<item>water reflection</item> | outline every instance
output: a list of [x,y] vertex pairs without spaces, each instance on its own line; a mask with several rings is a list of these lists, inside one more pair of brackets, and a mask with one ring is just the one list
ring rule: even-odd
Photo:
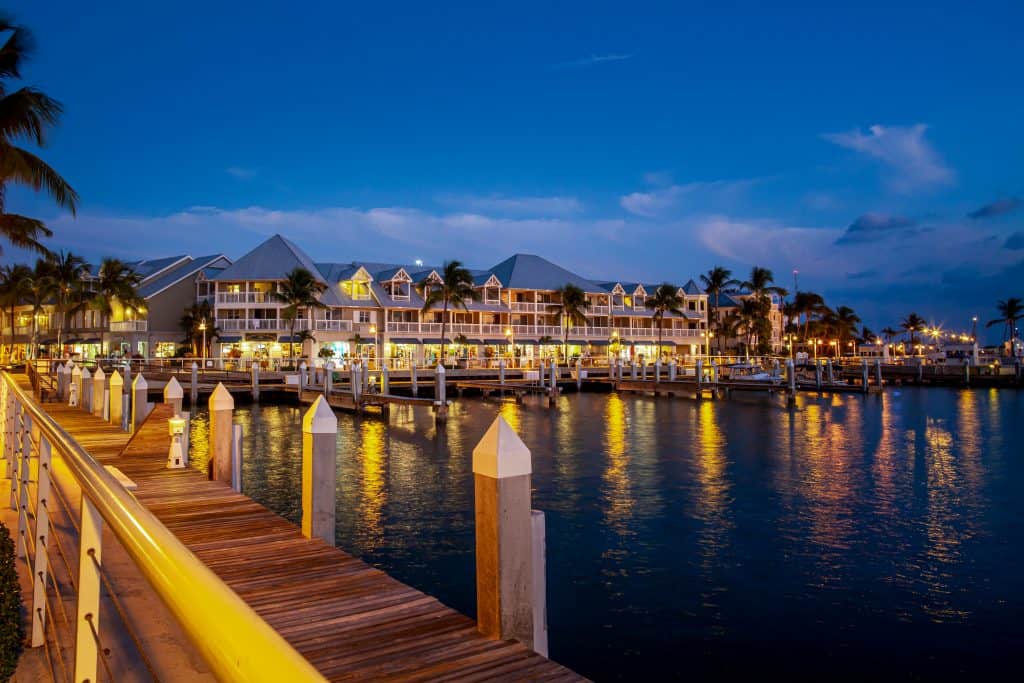
[[[687,673],[703,678],[745,675],[744,661],[771,662],[772,669],[802,676],[830,677],[838,668],[851,675],[875,675],[879,652],[885,652],[888,675],[965,668],[961,643],[970,644],[969,656],[992,660],[1023,646],[1024,587],[1015,570],[1024,560],[1024,544],[1009,542],[1024,524],[1024,466],[1009,446],[1024,415],[1024,402],[1013,393],[903,389],[881,395],[801,396],[795,411],[762,400],[696,401],[584,393],[562,397],[553,411],[538,401],[457,400],[446,423],[437,427],[428,409],[395,408],[389,421],[339,414],[337,544],[462,611],[474,612],[472,449],[497,414],[506,418],[534,454],[534,506],[548,513],[548,585],[552,656],[598,679],[664,678],[681,675],[677,663],[687,661]],[[241,406],[235,419],[246,426],[244,480],[247,493],[297,522],[300,478],[299,410],[291,406]],[[205,414],[193,420],[193,465],[205,468],[208,434]]]

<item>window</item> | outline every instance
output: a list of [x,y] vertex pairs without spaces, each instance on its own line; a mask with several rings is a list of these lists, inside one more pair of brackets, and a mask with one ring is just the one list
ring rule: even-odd
[[357,311],[358,319],[357,317],[359,323],[371,323],[371,315],[369,311]]

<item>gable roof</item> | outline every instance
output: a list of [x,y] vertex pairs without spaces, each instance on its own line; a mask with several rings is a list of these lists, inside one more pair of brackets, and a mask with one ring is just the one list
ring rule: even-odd
[[508,289],[520,289],[557,290],[571,283],[590,293],[603,293],[607,291],[597,283],[578,275],[539,256],[527,254],[516,254],[489,269]]
[[322,273],[308,256],[300,248],[280,235],[275,234],[236,261],[213,279],[222,281],[243,280],[283,280],[290,271],[297,267],[306,268],[321,284],[327,284]]
[[144,281],[139,288],[139,295],[146,299],[153,297],[170,287],[184,280],[219,264],[230,264],[230,260],[222,254],[216,254],[197,258],[185,257],[187,260],[177,264],[171,269],[163,271],[156,277],[152,277]]
[[682,288],[685,293],[689,295],[699,295],[704,294],[703,290],[695,283],[693,279],[690,279]]
[[181,264],[182,261],[190,260],[189,255],[176,255],[178,256],[167,257],[156,259],[145,259],[129,264],[136,273],[145,280],[152,277],[160,274],[170,268]]

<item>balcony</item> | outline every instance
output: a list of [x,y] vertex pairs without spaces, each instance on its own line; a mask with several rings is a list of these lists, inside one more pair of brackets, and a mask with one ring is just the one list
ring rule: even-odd
[[547,313],[550,306],[555,305],[553,302],[545,303],[513,302],[510,305],[511,310],[517,312]]
[[280,303],[272,299],[269,292],[222,292],[216,294],[216,300],[218,304],[273,304]]
[[144,320],[130,320],[126,321],[110,322],[110,332],[146,332],[148,329],[148,321]]
[[[215,324],[222,332],[237,331],[289,331],[292,325],[290,321],[279,319],[246,319],[216,319]],[[308,319],[295,320],[294,327],[295,331],[308,330],[310,326]],[[335,322],[333,321],[316,321],[320,322]]]
[[315,320],[315,330],[320,331],[349,332],[353,331],[353,321],[347,320]]

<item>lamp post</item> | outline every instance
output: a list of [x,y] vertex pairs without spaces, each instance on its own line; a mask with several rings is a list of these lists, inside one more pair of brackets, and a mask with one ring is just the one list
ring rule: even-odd
[[202,333],[202,345],[201,356],[204,362],[207,356],[206,339],[206,332],[207,326],[205,318],[200,321],[199,328]]
[[819,340],[815,338],[815,339],[810,340],[813,347],[814,357],[815,361],[816,361],[818,357],[817,353],[818,343],[819,345]]
[[973,316],[972,319],[972,340],[976,340],[976,330],[978,318],[977,316]]
[[505,329],[505,335],[507,340],[509,357],[512,362],[512,366],[515,367],[514,344],[514,335],[513,331],[510,327]]
[[[373,348],[375,357],[375,361],[379,363],[378,357],[377,340],[377,328],[375,325],[371,325],[369,329],[370,334],[373,335]],[[442,359],[445,355],[444,350],[442,347]]]

